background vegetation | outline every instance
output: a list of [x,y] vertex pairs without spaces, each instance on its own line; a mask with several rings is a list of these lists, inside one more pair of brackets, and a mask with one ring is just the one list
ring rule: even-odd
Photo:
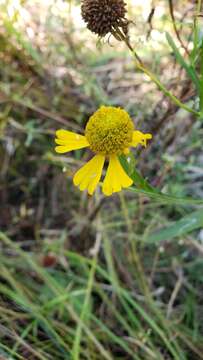
[[[179,100],[194,111],[189,113],[162,92],[145,74],[135,67],[134,59],[125,44],[110,38],[101,42],[87,30],[80,16],[80,1],[44,0],[1,0],[0,5],[0,192],[0,235],[1,243],[0,266],[0,354],[2,359],[79,359],[192,360],[203,359],[203,276],[203,210],[201,206],[203,191],[202,117],[192,113],[202,111],[202,29],[201,16],[201,1],[128,0],[128,17],[133,21],[129,29],[132,44],[145,64]],[[139,129],[153,134],[153,140],[146,150],[136,150],[136,167],[153,187],[169,196],[151,193],[145,184],[105,199],[99,192],[93,197],[89,197],[72,186],[72,174],[88,157],[82,150],[59,157],[54,152],[54,134],[56,129],[63,128],[82,132],[88,118],[101,104],[124,107],[130,113]]]

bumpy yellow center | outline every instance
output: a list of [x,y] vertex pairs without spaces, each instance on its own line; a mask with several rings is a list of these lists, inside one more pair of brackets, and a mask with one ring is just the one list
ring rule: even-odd
[[85,135],[90,145],[91,150],[97,153],[101,153],[105,155],[117,154],[121,154],[131,145],[134,127],[132,120],[126,111],[120,108],[101,106],[90,118],[86,126]]

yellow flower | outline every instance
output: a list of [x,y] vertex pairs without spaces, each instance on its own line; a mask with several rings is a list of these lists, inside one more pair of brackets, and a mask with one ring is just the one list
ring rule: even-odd
[[102,191],[107,196],[112,195],[112,193],[121,191],[122,188],[126,188],[132,185],[133,181],[126,173],[120,163],[118,156],[122,154],[128,154],[130,147],[136,147],[139,143],[146,148],[147,140],[152,138],[152,134],[143,134],[142,132],[134,130],[134,125],[130,117],[126,111],[120,108],[101,106],[90,118],[86,125],[85,136],[81,135],[65,130],[57,130],[55,141],[57,145],[55,149],[57,153],[65,153],[74,150],[89,147],[96,155],[75,173],[73,180],[74,184],[82,191],[86,189],[91,196],[93,194],[101,178],[105,160],[106,158],[109,162],[106,175],[102,184]]

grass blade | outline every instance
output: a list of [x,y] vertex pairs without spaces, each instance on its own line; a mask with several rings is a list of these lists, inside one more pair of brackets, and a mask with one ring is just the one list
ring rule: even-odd
[[191,79],[195,85],[198,91],[199,94],[201,89],[199,80],[194,67],[190,65],[188,65],[179,51],[170,34],[168,33],[166,33],[166,38],[169,44],[173,51],[177,61],[178,61],[180,65],[184,68],[188,75]]
[[201,210],[193,212],[190,214],[184,217],[180,220],[176,222],[172,225],[157,232],[148,236],[146,240],[146,241],[151,243],[155,243],[159,242],[163,240],[170,240],[176,237],[184,235],[190,232],[203,226],[203,209],[201,209]]

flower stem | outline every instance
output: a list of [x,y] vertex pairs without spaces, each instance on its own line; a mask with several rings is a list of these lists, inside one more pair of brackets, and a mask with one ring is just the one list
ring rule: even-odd
[[166,88],[156,76],[155,74],[154,74],[143,65],[143,63],[138,62],[137,59],[137,55],[136,53],[129,44],[127,41],[126,44],[136,59],[136,67],[141,71],[147,75],[158,87],[164,94],[168,97],[179,107],[187,111],[188,112],[192,113],[197,116],[201,115],[200,114],[200,113],[192,109],[183,103],[174,95]]
[[165,87],[157,77],[148,69],[146,67],[143,63],[136,51],[135,51],[130,43],[129,38],[120,31],[120,29],[117,29],[117,33],[119,33],[120,39],[123,40],[133,55],[135,59],[135,63],[136,67],[150,78],[164,94],[168,97],[179,107],[197,116],[200,116],[200,113],[192,109],[183,103]]
[[[202,0],[198,0],[197,7],[197,13],[194,20],[194,43],[195,55],[198,54],[198,48],[199,36],[198,19],[197,15],[201,13],[202,5]],[[202,42],[200,50],[199,59],[200,57],[200,109],[201,115],[203,112],[203,42]]]

